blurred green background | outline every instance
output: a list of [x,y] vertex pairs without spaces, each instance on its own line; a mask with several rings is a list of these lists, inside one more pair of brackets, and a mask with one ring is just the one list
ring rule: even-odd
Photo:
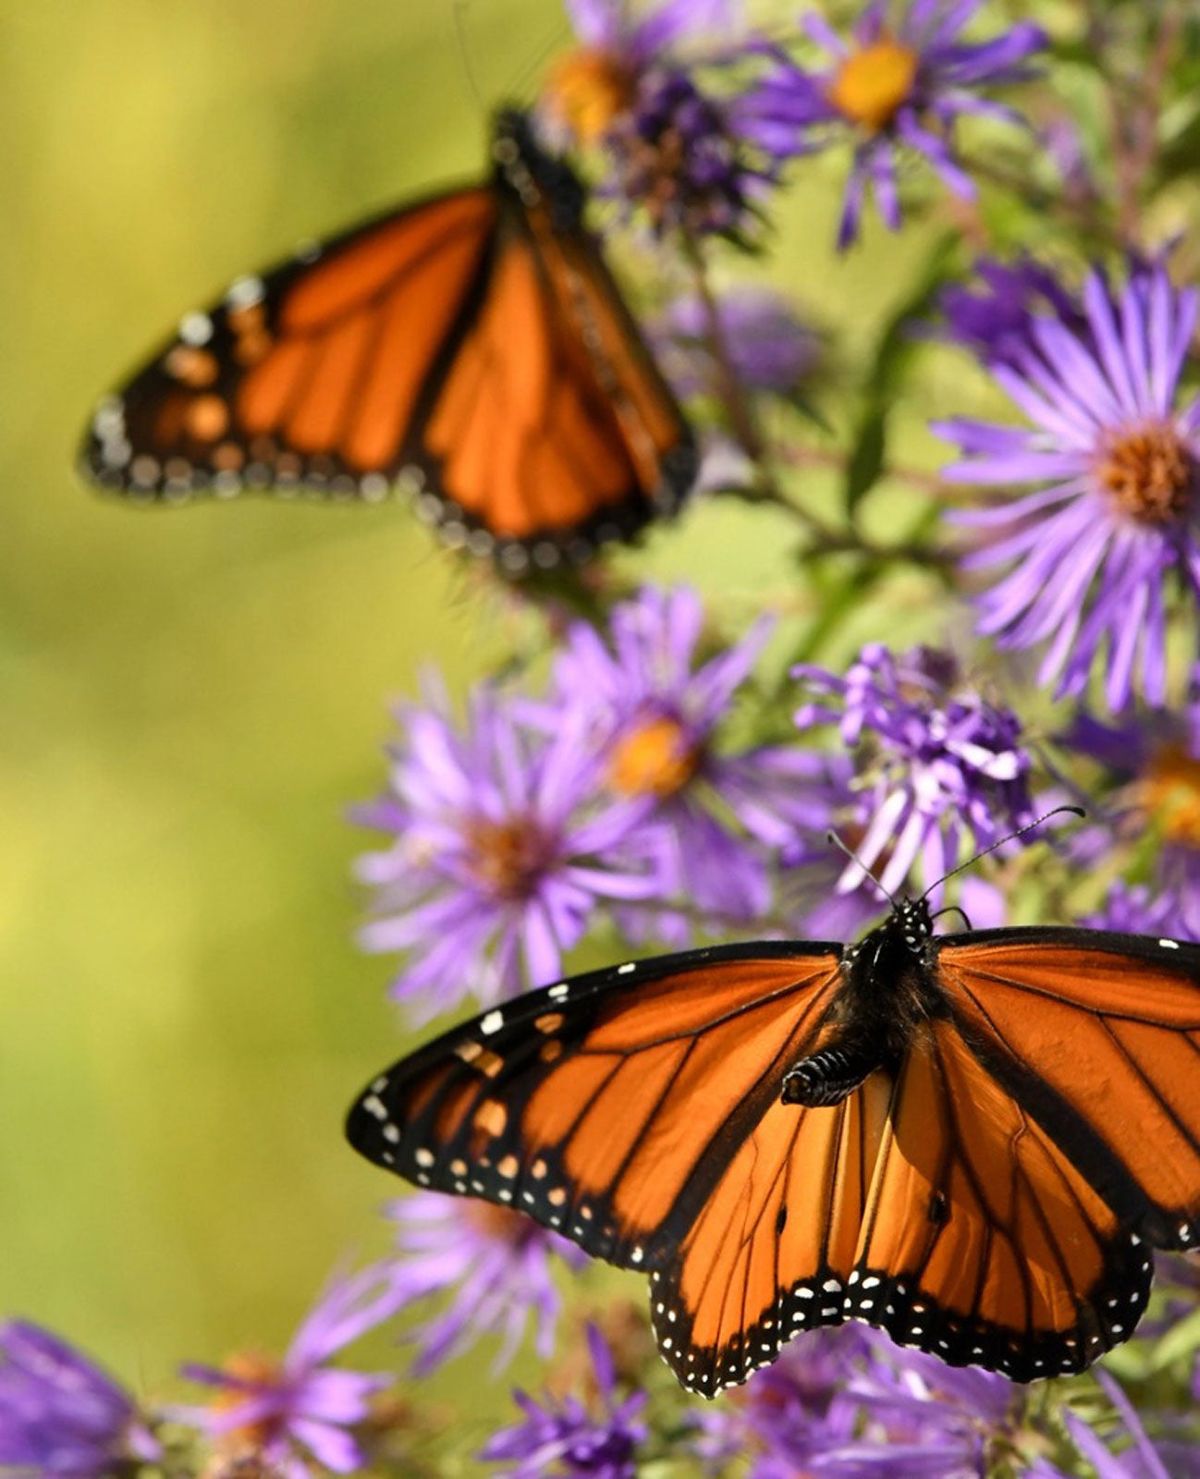
[[[374,1209],[395,1189],[342,1145],[339,1123],[350,1096],[405,1044],[400,1022],[383,997],[389,963],[357,954],[350,939],[359,908],[348,865],[367,840],[345,822],[345,806],[379,787],[388,696],[412,693],[419,662],[436,658],[459,688],[504,654],[504,602],[438,552],[402,509],[242,504],[142,512],[95,496],[72,473],[73,450],[91,404],[191,308],[235,276],[414,190],[479,172],[487,103],[531,94],[540,65],[568,35],[557,0],[471,0],[462,17],[483,103],[469,84],[449,0],[44,0],[4,4],[0,14],[0,119],[6,227],[0,234],[4,390],[0,397],[0,1195],[0,1310],[32,1316],[79,1341],[143,1390],[162,1391],[180,1357],[215,1360],[240,1344],[280,1347],[337,1260],[385,1246]],[[837,179],[822,172],[787,205],[776,272],[853,348],[905,287],[935,228],[887,241],[878,232],[846,263],[831,254]],[[772,595],[811,615],[813,602],[784,567],[771,514],[710,504],[655,542],[635,568],[716,586],[735,615]],[[902,575],[890,630],[929,629],[926,583]]]

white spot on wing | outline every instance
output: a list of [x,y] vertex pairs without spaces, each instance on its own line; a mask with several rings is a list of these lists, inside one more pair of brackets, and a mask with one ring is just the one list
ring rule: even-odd
[[211,339],[213,331],[212,321],[208,314],[202,312],[194,311],[184,315],[179,326],[179,336],[186,343],[193,346],[200,346],[205,344]]
[[254,276],[243,276],[234,280],[226,293],[226,303],[234,309],[243,309],[253,306],[262,300],[265,290],[261,279]]
[[503,1025],[503,1013],[498,1009],[490,1012],[483,1017],[480,1023],[480,1031],[486,1035],[491,1035],[497,1032]]

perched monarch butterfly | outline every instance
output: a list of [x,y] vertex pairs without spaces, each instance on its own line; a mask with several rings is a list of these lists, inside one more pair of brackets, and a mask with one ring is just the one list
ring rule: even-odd
[[729,945],[622,965],[539,989],[448,1033],[378,1077],[351,1109],[346,1133],[360,1153],[421,1185],[512,1205],[611,1263],[649,1273],[654,1327],[662,1353],[685,1387],[710,1397],[771,1361],[796,1332],[858,1318],[955,1365],[976,1364],[1024,1381],[1080,1369],[1131,1334],[1149,1298],[1152,1248],[1192,1248],[1200,1233],[1200,947],[1171,940],[1071,928],[1013,928],[935,936],[927,903],[906,900],[856,945],[792,942]]
[[694,480],[696,458],[692,436],[582,222],[585,192],[567,165],[538,148],[525,114],[500,112],[493,133],[493,178],[387,213],[260,276],[238,278],[215,308],[184,315],[177,335],[95,413],[81,454],[85,471],[101,484],[144,500],[181,501],[204,489],[222,497],[246,488],[311,489],[346,498],[381,499],[398,483],[447,544],[492,557],[509,575],[587,559],[601,542],[630,536],[657,513],[674,510]]

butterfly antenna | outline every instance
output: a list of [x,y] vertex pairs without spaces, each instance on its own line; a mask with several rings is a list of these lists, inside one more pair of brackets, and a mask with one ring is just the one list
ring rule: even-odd
[[466,12],[471,0],[451,0],[451,10],[456,41],[466,82],[473,99],[480,111],[486,114],[488,110],[473,62],[466,25]]
[[930,893],[950,878],[971,867],[981,859],[1013,840],[1026,835],[1054,817],[1063,814],[1069,814],[1083,819],[1087,814],[1082,808],[1071,805],[1061,805],[1052,809],[1043,815],[1006,835],[947,872],[939,879],[929,886],[921,898],[927,898]]
[[856,864],[866,878],[870,879],[888,899],[894,907],[899,908],[899,902],[893,894],[884,886],[880,880],[861,860],[857,855],[842,839],[838,834],[831,829],[827,833],[827,840],[836,847],[849,859]]

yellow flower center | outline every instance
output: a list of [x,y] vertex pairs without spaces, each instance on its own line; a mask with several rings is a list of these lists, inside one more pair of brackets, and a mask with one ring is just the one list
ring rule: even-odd
[[1185,513],[1193,501],[1199,479],[1196,458],[1173,424],[1160,422],[1147,424],[1109,440],[1099,454],[1095,474],[1121,510],[1140,522],[1153,525],[1168,523]]
[[517,818],[498,823],[487,820],[477,820],[470,829],[469,839],[474,855],[472,861],[476,878],[499,898],[514,900],[527,897],[547,862],[547,843],[540,831],[527,818]]
[[918,68],[918,56],[913,50],[885,37],[846,57],[828,90],[828,99],[843,116],[874,133],[885,128],[911,94]]
[[1166,841],[1200,849],[1200,760],[1195,759],[1178,743],[1165,745],[1153,759],[1145,774],[1137,784],[1138,801],[1160,829]]
[[600,49],[582,48],[569,54],[553,67],[545,87],[544,98],[550,113],[584,145],[595,144],[618,117],[632,105],[635,80],[619,59]]
[[675,720],[664,716],[644,721],[616,743],[609,765],[608,777],[613,790],[628,796],[653,795],[663,799],[673,795],[685,786],[697,772],[702,758],[699,748],[688,743],[682,726]]

